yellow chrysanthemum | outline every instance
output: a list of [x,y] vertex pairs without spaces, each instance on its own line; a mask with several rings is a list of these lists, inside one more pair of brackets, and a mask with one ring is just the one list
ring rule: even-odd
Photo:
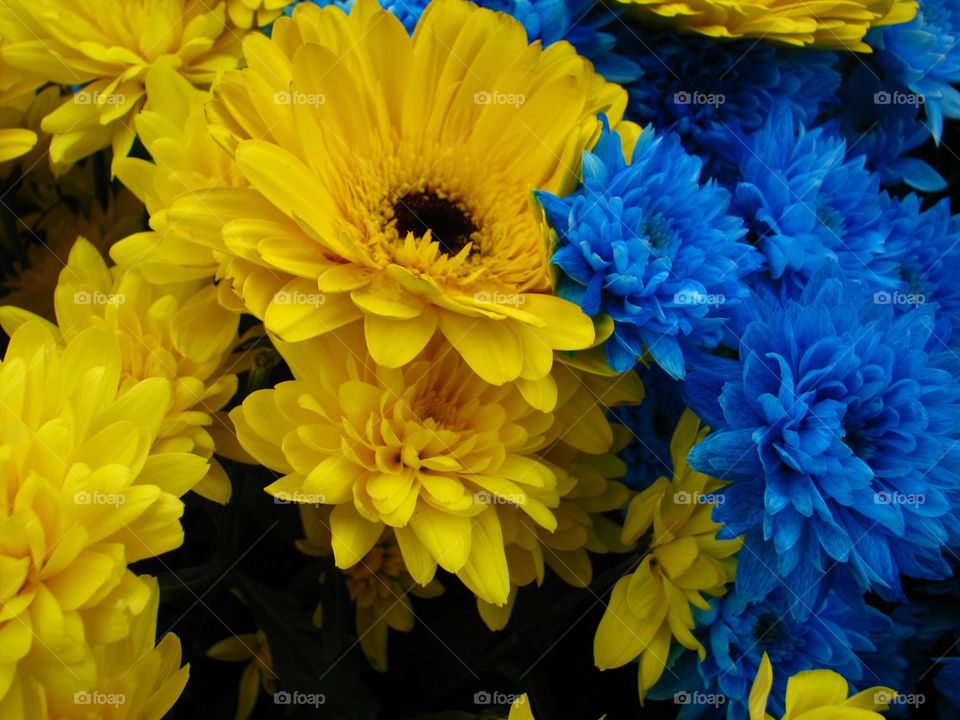
[[[235,176],[203,186],[187,186],[159,221],[217,256],[221,275],[231,280],[250,312],[263,319],[268,330],[289,343],[314,337],[362,318],[371,355],[378,364],[396,368],[412,360],[437,332],[442,333],[478,375],[494,385],[521,378],[520,388],[544,408],[553,394],[537,386],[550,372],[554,350],[589,347],[595,337],[592,324],[576,305],[551,295],[550,249],[539,209],[530,204],[531,188],[563,194],[577,183],[580,153],[598,133],[600,111],[618,123],[626,103],[625,91],[605,81],[566,43],[528,45],[522,25],[511,17],[456,0],[437,0],[426,9],[412,39],[398,20],[372,0],[358,0],[350,15],[305,3],[275,23],[271,38],[250,34],[243,43],[249,68],[227,74],[215,86],[202,133],[213,135],[234,163]],[[191,176],[192,159],[186,156],[172,171]]]
[[128,563],[172,550],[182,543],[183,531],[178,520],[184,509],[179,497],[207,473],[204,459],[182,452],[151,453],[173,396],[169,381],[159,378],[121,384],[121,353],[113,335],[103,328],[90,328],[62,345],[52,327],[40,319],[26,322],[13,333],[0,368],[0,625],[0,717],[38,717],[41,691],[67,696],[94,686],[98,675],[92,647],[120,640],[130,632],[130,616],[141,613],[149,600],[149,588],[125,568]]
[[[239,316],[223,308],[217,299],[217,288],[199,281],[160,286],[146,282],[137,271],[113,267],[109,269],[98,250],[84,238],[79,238],[71,251],[66,268],[62,272],[53,298],[60,333],[66,342],[91,327],[105,328],[114,334],[122,355],[122,388],[148,378],[163,378],[169,381],[173,400],[165,415],[153,452],[160,453],[173,451],[194,453],[209,462],[207,475],[192,489],[203,496],[222,503],[230,499],[230,479],[213,455],[215,443],[210,431],[231,432],[215,415],[237,391],[237,372],[243,368],[229,357],[237,341]],[[0,309],[0,322],[8,331],[34,316],[29,313],[8,307]],[[216,422],[218,427],[207,429]]]
[[870,27],[908,22],[916,15],[917,0],[618,0],[637,11],[640,17],[653,23],[719,38],[757,38],[793,46],[812,46],[831,49],[846,49],[863,52],[872,52],[863,39]]
[[268,25],[283,13],[283,9],[289,4],[291,4],[291,0],[227,0],[227,14],[230,21],[237,28],[263,27]]
[[[798,673],[788,678],[784,704],[786,711],[780,720],[884,720],[880,710],[887,710],[889,704],[896,696],[895,690],[884,687],[870,687],[848,698],[848,683],[842,676],[831,670],[812,670]],[[750,720],[775,720],[766,711],[767,701],[773,685],[773,673],[769,658],[765,652],[749,695]]]
[[161,720],[174,705],[185,687],[189,676],[189,663],[181,667],[181,646],[178,637],[171,633],[165,635],[155,646],[159,600],[159,589],[157,581],[151,577],[144,576],[139,579],[149,587],[150,597],[147,607],[134,619],[129,635],[121,640],[93,649],[98,676],[97,685],[67,697],[47,693],[48,709],[47,718],[55,720]]
[[[443,586],[435,579],[425,587],[419,586],[408,573],[398,544],[392,530],[386,529],[377,543],[356,565],[343,571],[349,595],[355,606],[355,623],[358,640],[372,667],[383,673],[388,668],[387,651],[388,634],[390,629],[400,632],[409,632],[413,629],[415,617],[409,596],[424,598],[433,598],[443,594]],[[317,556],[329,556],[332,552],[332,535],[330,525],[330,507],[300,504],[299,508],[306,538],[297,542],[297,547],[306,554]],[[313,621],[322,628],[322,606],[318,606]]]
[[734,579],[736,564],[734,556],[741,546],[741,540],[719,540],[716,535],[722,526],[711,520],[715,500],[710,494],[720,487],[719,481],[692,470],[686,461],[689,450],[706,434],[695,415],[688,409],[681,418],[671,442],[674,476],[672,480],[662,477],[632,500],[624,525],[622,539],[624,543],[641,543],[642,558],[636,570],[620,579],[613,588],[609,603],[596,632],[594,643],[595,664],[602,670],[620,667],[639,657],[639,689],[641,700],[662,675],[673,640],[705,657],[705,649],[692,633],[694,622],[690,606],[709,611],[710,605],[704,596],[719,597],[725,594],[727,584]]
[[153,69],[160,66],[174,69],[193,84],[207,85],[220,73],[238,66],[242,31],[230,26],[226,3],[197,0],[88,0],[79,3],[68,0],[7,0],[0,16],[0,60],[12,68],[30,74],[36,81],[83,87],[65,97],[61,105],[43,120],[43,130],[51,134],[50,159],[53,167],[61,170],[95,151],[112,146],[116,157],[126,156],[135,138],[133,121],[146,102],[145,80]]
[[330,517],[336,566],[350,569],[376,545],[385,527],[393,528],[410,575],[423,586],[431,581],[438,565],[457,576],[479,597],[498,606],[506,603],[510,586],[502,532],[495,504],[485,501],[490,495],[509,499],[536,523],[551,530],[556,529],[557,479],[553,471],[533,455],[544,446],[554,416],[531,407],[514,385],[492,386],[473,373],[460,356],[436,337],[413,362],[401,368],[378,367],[366,352],[361,324],[354,324],[303,343],[276,343],[296,379],[252,394],[231,415],[241,444],[254,458],[285,476],[267,488],[271,494],[303,502],[335,505]]
[[245,633],[229,637],[217,643],[206,652],[207,656],[217,660],[232,662],[246,662],[239,684],[237,708],[235,714],[235,720],[247,720],[252,714],[261,691],[272,696],[276,691],[276,683],[277,677],[273,669],[273,661],[266,635],[261,629],[254,633]]
[[[86,196],[94,182],[92,167],[79,165],[49,187],[34,187],[34,197],[18,197],[22,207],[37,208],[29,212],[22,212],[13,228],[17,236],[10,239],[0,230],[3,245],[11,248],[23,245],[25,262],[10,268],[8,277],[0,278],[0,288],[5,292],[0,301],[29,311],[49,320],[54,320],[54,290],[78,235],[87,238],[100,254],[105,254],[116,241],[142,229],[145,218],[144,206],[126,188],[118,188],[107,196],[105,207],[98,199]],[[75,192],[76,184],[82,184],[85,192]]]
[[516,505],[489,498],[495,504],[503,530],[511,581],[511,593],[507,604],[499,607],[478,599],[478,610],[490,630],[501,630],[509,621],[518,588],[535,582],[541,584],[548,566],[563,580],[574,587],[587,587],[592,580],[593,569],[588,551],[597,554],[630,550],[620,542],[621,527],[605,514],[622,508],[629,499],[629,490],[615,479],[625,475],[626,466],[614,453],[627,442],[629,434],[621,425],[616,432],[606,417],[606,407],[640,403],[644,387],[635,373],[609,378],[587,376],[561,365],[554,374],[560,388],[560,395],[546,446],[540,456],[557,477],[557,492],[561,500],[553,512],[557,519],[557,527],[552,531],[533,522]]

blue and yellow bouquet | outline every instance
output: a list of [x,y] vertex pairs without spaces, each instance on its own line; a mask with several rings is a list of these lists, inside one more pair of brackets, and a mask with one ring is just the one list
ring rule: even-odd
[[269,0],[0,0],[0,720],[252,718],[583,720],[626,718],[837,720],[960,716],[960,584],[960,218],[954,215],[960,154],[960,1],[948,0]]

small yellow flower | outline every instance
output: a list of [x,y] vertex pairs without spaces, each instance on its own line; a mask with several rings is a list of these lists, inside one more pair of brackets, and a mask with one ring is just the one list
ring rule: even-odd
[[[533,187],[563,193],[577,184],[581,152],[598,135],[600,111],[618,124],[627,99],[623,89],[606,82],[566,43],[528,45],[523,26],[513,18],[457,0],[437,0],[427,8],[413,37],[373,0],[358,0],[348,17],[336,8],[304,3],[275,23],[271,38],[252,36],[245,42],[248,68],[226,74],[216,84],[201,125],[189,125],[193,146],[215,147],[233,162],[234,172],[225,178],[209,175],[206,154],[197,161],[185,153],[159,172],[185,178],[180,194],[161,210],[154,227],[171,229],[174,244],[184,239],[198,246],[191,257],[216,255],[218,274],[230,281],[248,309],[282,340],[295,343],[362,319],[371,356],[378,364],[396,368],[413,360],[435,334],[442,334],[478,375],[494,385],[519,379],[520,390],[546,411],[553,396],[548,379],[555,351],[588,348],[594,340],[593,324],[576,305],[553,295],[549,238],[529,194]],[[130,257],[149,247],[146,237],[136,239],[137,248],[119,247],[114,257]],[[198,266],[165,248],[149,258]],[[139,129],[150,152],[167,140]]]
[[722,526],[711,519],[714,502],[709,495],[721,486],[720,482],[691,469],[686,462],[688,452],[708,431],[700,429],[697,417],[688,409],[681,418],[670,445],[675,475],[672,480],[662,477],[630,502],[621,540],[629,545],[640,541],[643,554],[639,567],[616,583],[594,639],[595,664],[602,670],[623,666],[639,656],[639,689],[641,700],[662,675],[673,640],[705,657],[705,649],[692,633],[694,623],[691,607],[709,611],[710,605],[704,596],[721,597],[734,577],[736,564],[734,555],[741,547],[741,540],[719,540],[716,535]]
[[[229,429],[216,414],[236,392],[238,366],[230,364],[230,355],[236,343],[239,317],[218,303],[216,287],[199,281],[159,286],[146,282],[139,272],[116,267],[108,268],[100,252],[84,238],[79,238],[71,250],[66,268],[62,272],[53,298],[60,333],[67,342],[89,328],[104,328],[113,333],[120,348],[122,360],[121,388],[149,378],[162,378],[170,382],[173,402],[165,414],[153,452],[192,452],[208,462],[208,474],[191,489],[203,496],[224,504],[230,497],[230,484],[226,473],[213,456],[215,443],[211,432],[228,433]],[[6,307],[0,309],[0,322],[8,331],[32,317],[29,313]]]
[[157,66],[171,68],[195,85],[208,85],[220,73],[238,66],[242,31],[230,25],[226,3],[197,0],[87,0],[79,3],[71,0],[8,0],[0,17],[0,62],[33,78],[37,84],[51,82],[80,89],[66,96],[58,108],[43,119],[43,130],[51,134],[50,162],[58,170],[65,170],[76,161],[111,145],[116,157],[126,156],[135,138],[134,120],[148,99],[144,81]]
[[[884,720],[878,710],[887,710],[889,704],[896,696],[896,691],[885,687],[871,687],[848,698],[848,684],[842,676],[831,670],[812,670],[798,673],[788,678],[785,699],[786,712],[780,720]],[[773,716],[766,713],[767,701],[773,685],[773,673],[769,658],[765,652],[749,695],[750,720],[774,720]]]
[[[435,579],[424,587],[419,586],[409,574],[404,563],[402,553],[392,530],[387,529],[369,552],[354,566],[343,571],[350,598],[354,602],[356,610],[355,626],[360,645],[373,668],[384,673],[388,668],[387,651],[388,631],[392,629],[401,632],[409,632],[413,629],[415,617],[409,596],[424,598],[437,597],[443,593],[443,586]],[[299,549],[308,555],[325,556],[332,554],[332,536],[330,528],[330,507],[300,504],[300,514],[307,538],[297,543]],[[318,607],[315,616],[315,623],[322,627],[322,607]]]
[[0,369],[0,591],[0,647],[4,648],[0,671],[0,717],[35,717],[42,690],[64,696],[93,687],[97,680],[97,658],[92,648],[121,640],[131,632],[130,618],[143,612],[150,599],[150,588],[127,569],[126,564],[166,552],[181,545],[183,503],[177,498],[207,473],[207,462],[193,454],[175,451],[152,453],[173,394],[169,381],[161,377],[121,384],[121,353],[114,336],[104,328],[89,328],[62,344],[49,323],[28,319],[13,332]]
[[830,49],[847,49],[862,52],[873,51],[863,40],[870,27],[908,22],[916,15],[917,0],[679,0],[618,0],[634,9],[641,18],[658,26],[662,25],[719,38],[757,38],[792,46],[811,46]]
[[501,526],[492,496],[507,498],[537,524],[553,531],[558,521],[552,511],[559,503],[554,472],[534,454],[544,446],[554,417],[531,406],[514,385],[496,386],[483,382],[441,338],[435,338],[412,363],[396,369],[376,365],[367,353],[361,324],[356,323],[308,342],[275,344],[296,379],[252,394],[230,414],[242,445],[255,459],[285,475],[266,489],[275,496],[301,502],[331,505],[332,544],[336,565],[344,570],[357,564],[377,544],[385,527],[393,528],[410,575],[423,586],[432,581],[438,565],[455,574],[478,596],[498,606],[506,603],[510,586]]
[[276,691],[276,676],[273,670],[273,663],[266,635],[261,629],[254,633],[245,633],[227,638],[218,642],[207,651],[207,656],[217,660],[232,662],[248,661],[244,669],[239,683],[237,708],[235,715],[235,720],[247,720],[253,712],[260,691],[272,696]]
[[[96,685],[75,695],[66,697],[47,693],[50,720],[90,720],[93,716],[111,720],[161,720],[174,705],[184,689],[189,676],[189,663],[181,667],[181,646],[178,637],[171,633],[165,635],[155,646],[159,591],[157,580],[143,575],[140,579],[149,587],[150,597],[148,604],[134,619],[129,635],[123,639],[94,649],[98,678]],[[91,709],[99,711],[101,715],[91,716]]]

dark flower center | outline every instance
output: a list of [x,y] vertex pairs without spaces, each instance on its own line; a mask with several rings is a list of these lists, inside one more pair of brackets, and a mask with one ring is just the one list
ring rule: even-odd
[[845,416],[843,421],[844,437],[844,442],[851,451],[859,458],[864,461],[869,460],[873,453],[873,444],[868,432],[862,421],[848,412]]
[[393,207],[397,233],[403,239],[409,232],[418,238],[424,237],[429,231],[433,241],[438,243],[442,252],[447,255],[456,255],[469,243],[477,229],[468,213],[459,205],[428,190],[420,192],[413,192],[405,194],[396,201]]
[[754,627],[753,636],[756,643],[760,648],[768,651],[779,647],[788,640],[789,634],[785,624],[779,616],[773,613],[765,613],[759,616]]
[[661,214],[658,213],[646,219],[643,229],[643,233],[646,237],[651,247],[656,250],[663,250],[671,245],[676,240],[676,234],[673,230],[668,220]]

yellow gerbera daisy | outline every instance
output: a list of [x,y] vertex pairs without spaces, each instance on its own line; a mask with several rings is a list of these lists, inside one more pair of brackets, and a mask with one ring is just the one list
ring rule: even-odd
[[552,295],[549,242],[529,193],[535,187],[563,194],[577,183],[581,152],[598,133],[600,111],[618,123],[627,100],[623,89],[604,81],[567,43],[528,45],[522,25],[511,17],[456,0],[438,0],[426,8],[412,39],[398,20],[372,0],[358,0],[348,17],[336,8],[303,4],[275,23],[271,38],[251,34],[244,43],[248,68],[227,74],[215,85],[206,128],[230,156],[243,182],[187,188],[167,209],[161,221],[197,244],[217,252],[220,274],[230,280],[248,308],[273,333],[287,342],[309,339],[361,318],[373,360],[390,368],[409,363],[439,330],[479,376],[495,385],[521,378],[520,390],[543,402],[552,395],[535,386],[550,373],[554,349],[584,349],[595,339],[592,323],[575,305]]
[[[848,684],[842,676],[831,670],[812,670],[797,673],[788,679],[785,697],[785,713],[780,720],[822,720],[829,717],[838,720],[884,720],[878,710],[887,710],[889,704],[896,696],[896,691],[885,687],[870,687],[848,698]],[[773,674],[769,658],[765,652],[749,695],[750,720],[774,720],[773,716],[766,713],[767,701],[773,685]]]
[[654,23],[719,38],[758,38],[793,46],[812,46],[831,49],[847,49],[863,52],[873,51],[863,40],[870,27],[908,22],[916,15],[917,0],[679,0],[618,0],[636,10],[641,17]]
[[695,627],[690,606],[709,611],[710,605],[704,596],[721,597],[734,577],[736,562],[733,556],[741,547],[741,540],[719,540],[716,535],[722,526],[712,521],[711,515],[716,500],[709,495],[721,485],[718,481],[692,470],[685,461],[689,451],[708,431],[700,429],[697,417],[688,409],[681,418],[671,442],[674,476],[672,480],[662,477],[631,501],[623,529],[622,542],[632,544],[646,536],[640,547],[643,555],[636,570],[620,579],[613,588],[609,604],[599,624],[594,641],[595,664],[602,670],[620,667],[639,657],[639,689],[641,700],[661,676],[674,638],[684,647],[698,652],[702,661],[706,650],[690,631]]
[[[415,617],[409,596],[424,598],[438,597],[445,590],[436,578],[424,587],[419,586],[409,574],[404,563],[402,553],[392,530],[386,529],[377,543],[356,565],[343,571],[349,595],[355,606],[355,623],[358,640],[372,667],[383,673],[388,668],[387,651],[388,634],[390,629],[400,632],[409,632],[413,629]],[[297,542],[297,547],[306,554],[317,556],[328,556],[332,554],[332,535],[330,525],[330,507],[300,504],[299,508],[306,538]],[[322,606],[318,606],[314,618],[315,625],[322,628]]]
[[168,633],[156,644],[159,587],[156,579],[143,575],[140,580],[146,584],[150,594],[147,606],[134,618],[129,635],[123,639],[94,649],[94,656],[98,677],[95,686],[67,697],[47,693],[48,717],[52,720],[89,720],[91,711],[100,714],[92,716],[120,720],[161,720],[174,705],[184,689],[189,676],[189,664],[181,666],[181,645],[176,635]]
[[489,495],[508,498],[536,523],[553,531],[557,521],[551,509],[559,504],[554,471],[533,455],[544,446],[554,416],[531,407],[514,385],[494,386],[483,381],[440,337],[433,340],[413,362],[401,368],[378,367],[366,352],[362,326],[358,323],[300,344],[274,341],[296,379],[252,394],[230,414],[242,445],[254,458],[285,476],[266,489],[275,496],[335,506],[330,517],[336,566],[350,569],[376,545],[385,527],[393,528],[410,575],[423,586],[431,581],[438,565],[457,575],[479,597],[498,606],[506,603],[510,586],[502,532],[495,505],[484,500]]
[[178,520],[184,508],[178,497],[206,475],[206,461],[194,455],[175,451],[151,453],[172,396],[170,383],[161,377],[128,384],[121,393],[121,354],[112,334],[101,328],[89,328],[62,346],[49,323],[33,319],[14,331],[0,368],[0,616],[0,717],[39,717],[40,689],[64,696],[93,687],[97,679],[96,658],[91,647],[121,640],[130,631],[129,616],[141,613],[149,599],[149,588],[125,568],[128,563],[172,550],[182,543],[183,531]]
[[197,0],[88,0],[80,3],[67,0],[6,0],[6,11],[0,14],[0,59],[10,67],[30,74],[35,80],[83,87],[66,97],[58,109],[43,119],[43,130],[51,134],[50,159],[53,167],[62,170],[83,157],[111,145],[117,158],[127,155],[135,136],[133,121],[147,99],[144,82],[154,67],[171,67],[194,84],[209,84],[219,73],[237,66],[240,56],[241,32],[229,24],[226,3]]
[[[121,389],[148,378],[165,378],[172,386],[172,402],[164,417],[153,452],[191,452],[208,461],[208,474],[191,489],[203,496],[224,504],[230,497],[230,480],[217,460],[212,457],[215,444],[208,427],[219,422],[224,432],[230,432],[215,415],[237,392],[237,371],[244,369],[230,357],[237,340],[239,315],[224,309],[217,299],[217,288],[199,281],[159,286],[147,283],[137,271],[107,266],[98,249],[81,236],[74,245],[53,296],[59,332],[67,342],[90,327],[106,328],[115,335],[122,357]],[[34,315],[10,307],[0,309],[0,323],[9,331]]]

